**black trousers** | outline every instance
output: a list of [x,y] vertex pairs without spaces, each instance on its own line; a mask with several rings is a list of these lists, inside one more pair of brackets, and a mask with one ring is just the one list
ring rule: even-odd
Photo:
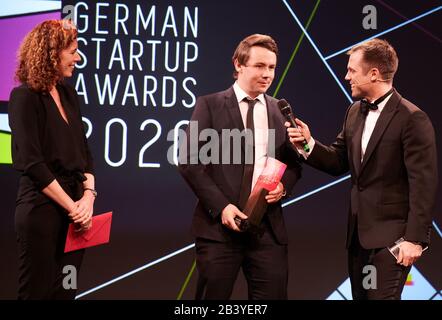
[[[66,211],[41,193],[35,190],[28,177],[21,177],[15,215],[15,225],[18,245],[19,267],[19,281],[18,296],[19,300],[74,299],[76,294],[75,286],[78,282],[78,277],[83,257],[84,250],[75,251],[64,254],[64,248],[68,226],[70,222]],[[57,179],[68,194],[76,201],[82,193],[80,182],[73,180],[61,180]],[[65,284],[63,287],[63,279],[65,279]],[[65,267],[65,273],[62,272]]]
[[248,285],[248,299],[252,300],[275,299],[287,299],[288,267],[287,245],[282,245],[277,243],[266,222],[265,232],[261,238],[245,233],[238,234],[229,242],[219,242],[200,238],[196,238],[196,263],[199,275],[196,295],[196,299],[221,300],[229,299],[232,293],[234,284],[241,267]]
[[411,266],[407,267],[397,264],[396,260],[387,248],[368,249],[364,249],[360,244],[356,225],[355,228],[348,254],[348,265],[353,297],[354,300],[401,300],[401,295]]

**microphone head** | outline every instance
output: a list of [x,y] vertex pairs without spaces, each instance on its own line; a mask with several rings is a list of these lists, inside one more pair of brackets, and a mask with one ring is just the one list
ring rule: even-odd
[[282,114],[286,116],[292,113],[291,107],[285,99],[282,99],[278,101],[277,104]]

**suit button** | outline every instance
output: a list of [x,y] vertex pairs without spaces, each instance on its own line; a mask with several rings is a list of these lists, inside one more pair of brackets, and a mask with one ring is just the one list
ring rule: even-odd
[[364,189],[363,187],[359,186],[358,185],[358,190],[362,192]]

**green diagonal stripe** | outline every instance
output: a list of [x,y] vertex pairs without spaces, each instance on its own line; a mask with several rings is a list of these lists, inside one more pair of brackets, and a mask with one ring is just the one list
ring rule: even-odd
[[[297,53],[302,42],[304,38],[305,34],[303,31],[299,39],[286,67],[278,83],[274,93],[272,97],[276,97],[283,82],[287,74],[289,69],[291,66],[295,56]],[[321,0],[317,0],[317,1],[313,10],[311,13],[309,18],[305,26],[304,25],[306,31],[307,30],[316,13],[317,10]]]
[[177,297],[177,300],[181,300],[182,296],[184,293],[185,289],[186,289],[189,282],[192,276],[196,266],[196,260],[194,260],[190,270],[187,276],[179,293]]
[[0,132],[0,163],[5,164],[12,164],[11,149],[11,134]]

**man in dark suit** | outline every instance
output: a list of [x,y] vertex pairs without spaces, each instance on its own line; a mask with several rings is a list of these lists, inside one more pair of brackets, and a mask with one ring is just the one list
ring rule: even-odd
[[[232,58],[235,69],[234,75],[236,82],[227,90],[198,98],[187,133],[187,153],[184,161],[180,161],[179,170],[198,198],[192,225],[192,232],[196,239],[196,259],[199,276],[196,295],[196,299],[229,299],[236,279],[241,266],[248,284],[249,299],[287,299],[288,264],[287,249],[287,235],[282,214],[281,199],[289,194],[301,173],[298,155],[290,143],[285,131],[284,120],[277,106],[277,100],[264,94],[273,81],[277,58],[277,45],[270,36],[254,34],[241,41]],[[260,225],[263,231],[261,236],[239,230],[234,218],[244,219],[248,218],[242,211],[252,188],[265,165],[267,156],[271,156],[289,165],[279,185],[266,196],[268,207]],[[203,135],[211,136],[210,143],[221,142],[216,150],[212,150],[209,161],[203,157],[204,150],[203,140],[192,152],[192,139],[204,140]],[[247,137],[238,148],[230,144],[230,138],[225,140],[225,132],[230,132],[235,143],[235,134],[252,133],[252,148],[248,148]],[[191,126],[197,126],[197,130],[193,131]],[[250,156],[246,150],[252,151]],[[198,136],[192,138],[192,133]]]
[[[349,256],[349,272],[354,299],[399,299],[412,264],[421,256],[423,248],[429,244],[433,208],[437,186],[437,168],[435,138],[434,130],[430,120],[424,112],[400,95],[393,87],[393,78],[398,66],[398,59],[394,48],[385,40],[373,39],[353,47],[349,52],[346,80],[350,82],[353,99],[362,99],[354,103],[347,109],[342,130],[330,147],[312,139],[308,126],[298,119],[299,128],[288,128],[290,139],[299,150],[301,141],[307,139],[312,153],[305,155],[307,164],[333,175],[340,175],[350,170],[351,174],[351,203],[348,222],[347,245]],[[403,240],[396,260],[387,248],[402,238]],[[369,265],[375,267],[376,272],[372,274],[373,269],[365,267]]]

